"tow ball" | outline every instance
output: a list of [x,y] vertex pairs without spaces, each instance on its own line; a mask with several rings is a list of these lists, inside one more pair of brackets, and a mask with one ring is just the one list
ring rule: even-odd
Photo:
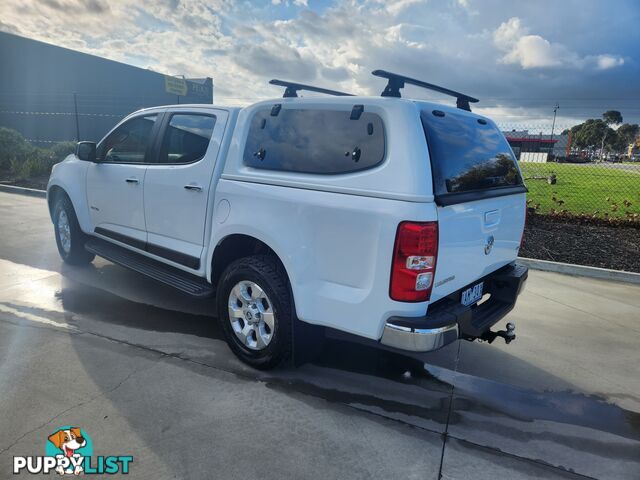
[[515,329],[515,324],[509,321],[506,326],[506,330],[500,330],[495,332],[488,330],[482,334],[479,338],[484,341],[491,343],[498,337],[502,337],[507,345],[516,338]]

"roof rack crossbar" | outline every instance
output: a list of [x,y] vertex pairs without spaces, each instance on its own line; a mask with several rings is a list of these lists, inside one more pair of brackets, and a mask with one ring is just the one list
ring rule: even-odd
[[373,70],[372,75],[388,79],[388,84],[380,95],[384,97],[392,97],[401,98],[400,89],[404,88],[405,84],[411,84],[423,88],[439,92],[456,98],[456,107],[471,112],[469,103],[475,103],[479,101],[478,99],[446,88],[394,73],[383,70]]
[[354,96],[351,94],[347,93],[313,86],[281,80],[273,79],[269,81],[270,84],[285,87],[285,91],[282,98],[287,98],[298,97],[297,92],[301,90],[307,91],[311,91],[330,95],[339,96]]

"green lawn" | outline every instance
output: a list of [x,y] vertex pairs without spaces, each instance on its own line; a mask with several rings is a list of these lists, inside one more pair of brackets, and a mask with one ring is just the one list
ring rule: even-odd
[[[587,165],[520,162],[528,191],[529,206],[539,205],[537,212],[547,213],[553,210],[560,211],[565,210],[571,213],[597,214],[603,218],[605,213],[614,217],[626,217],[627,213],[640,215],[640,173],[635,173],[600,165]],[[553,173],[557,176],[557,182],[554,186],[547,183],[546,178]],[[532,179],[537,176],[544,177],[546,179]]]

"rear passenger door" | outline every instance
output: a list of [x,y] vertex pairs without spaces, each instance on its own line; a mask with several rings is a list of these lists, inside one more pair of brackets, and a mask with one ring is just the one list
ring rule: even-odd
[[144,191],[144,205],[147,234],[147,251],[184,267],[195,270],[200,269],[200,259],[203,249],[208,210],[213,199],[212,177],[227,119],[227,111],[195,108],[170,111],[165,114],[158,141],[146,172]]

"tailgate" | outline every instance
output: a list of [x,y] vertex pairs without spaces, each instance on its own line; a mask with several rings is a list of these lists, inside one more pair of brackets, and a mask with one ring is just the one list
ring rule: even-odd
[[438,206],[439,244],[437,266],[431,300],[435,301],[472,283],[516,259],[524,225],[525,193],[515,195],[504,196],[447,206]]
[[524,226],[526,199],[526,191],[516,159],[504,136],[492,121],[463,110],[450,111],[422,110],[421,117],[430,156],[434,195],[438,214],[439,243],[437,264],[431,301],[437,300],[472,283],[488,274],[513,261],[517,256]]

